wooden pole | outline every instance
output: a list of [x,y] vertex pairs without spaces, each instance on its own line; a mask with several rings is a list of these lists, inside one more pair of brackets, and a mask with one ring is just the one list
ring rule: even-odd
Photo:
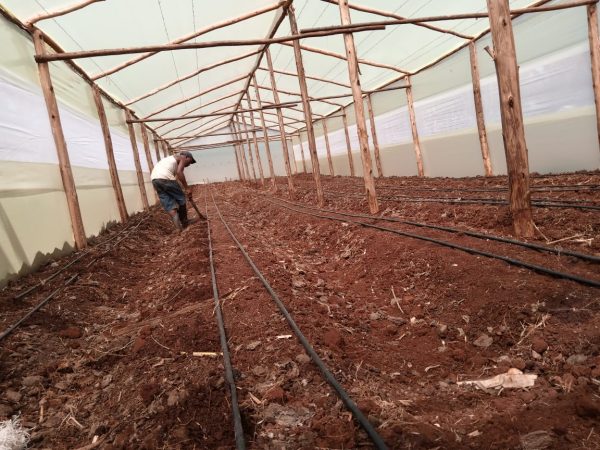
[[375,118],[373,110],[372,103],[371,94],[366,95],[368,110],[371,129],[371,133],[374,147],[374,151],[378,176],[379,178],[384,176],[383,172],[379,145],[377,136]]
[[327,119],[325,116],[322,120],[323,129],[324,133],[324,139],[325,141],[327,154],[329,170],[331,176],[335,176],[333,164],[331,154],[330,145],[328,136],[328,132],[326,123]]
[[344,128],[347,147],[347,151],[350,171],[350,176],[355,177],[355,172],[353,159],[350,139],[348,127],[348,121],[346,112],[344,107],[341,108],[343,114],[342,116]]
[[[59,168],[69,211],[76,249],[84,249],[87,245],[87,241],[77,194],[76,187],[71,168],[67,146],[62,127],[59,110],[51,77],[48,63],[39,63],[38,68],[41,86],[46,105],[53,137],[57,153],[59,164]],[[40,30],[35,30],[33,35],[35,50],[37,54],[46,54],[45,46]]]
[[159,149],[159,142],[158,137],[154,134],[153,140],[154,144],[155,154],[157,162],[159,162],[161,158],[160,156]]
[[[316,143],[312,118],[312,114],[305,75],[305,71],[301,53],[300,44],[298,40],[294,40],[293,45],[299,84],[305,117],[307,138],[312,164],[312,172],[315,183],[317,195],[317,204],[322,207],[325,203],[323,190],[320,175],[320,167],[316,147]],[[291,34],[295,36],[298,35],[298,29],[296,21],[294,6],[290,5],[288,12]]]
[[[346,26],[327,26],[307,29],[303,29],[301,34],[310,36],[314,33],[318,32],[337,31],[354,32],[355,29],[362,29],[366,26],[373,26],[377,25],[384,26],[388,26],[410,24],[419,24],[429,22],[471,19],[484,19],[489,17],[491,20],[491,15],[487,13],[477,13],[468,13],[447,15],[406,18],[384,21],[379,21],[364,23],[358,23]],[[512,13],[512,15],[533,13],[554,11],[595,4],[599,0],[580,0],[567,3],[542,7],[528,7],[509,11],[509,18]]]
[[82,2],[77,3],[66,8],[37,15],[29,19],[24,22],[25,27],[30,28],[34,24],[39,21],[45,20],[56,17],[62,16],[74,11],[79,10],[93,3],[106,0],[87,0]]
[[[255,10],[237,17],[214,24],[190,34],[179,38],[171,42],[171,45],[177,45],[195,38],[215,30],[229,26],[277,9],[285,5],[285,1],[280,1],[280,2],[266,6],[260,9]],[[130,60],[120,64],[109,70],[96,75],[93,78],[94,81],[98,79],[112,74],[156,54],[156,52],[150,52],[136,57]]]
[[293,150],[293,140],[290,135],[289,142],[290,140],[290,144],[289,148],[292,154],[293,158],[292,157],[294,164],[294,174],[298,174],[299,173],[298,168],[297,161],[295,157],[295,153]]
[[[301,45],[300,48],[301,50],[310,52],[320,54],[342,60],[347,60],[346,56],[333,52],[327,51],[322,49]],[[404,75],[410,73],[406,71],[393,66],[368,60],[362,59],[358,59],[359,64],[366,65],[374,67],[383,68],[397,72],[401,73]],[[280,44],[283,45],[292,46],[294,45],[288,42],[284,42]]]
[[[366,126],[362,88],[360,82],[358,60],[353,35],[352,33],[346,33],[344,37],[347,57],[349,77],[353,95],[356,121],[357,131],[361,155],[363,172],[364,185],[371,214],[375,214],[379,212],[379,206],[377,198],[372,170],[372,165],[371,156],[368,143],[368,135]],[[348,0],[338,0],[341,21],[342,25],[348,25],[351,23],[350,12],[348,5]]]
[[256,98],[258,105],[259,112],[264,139],[266,153],[267,155],[271,180],[271,188],[276,192],[277,188],[274,169],[272,158],[269,142],[268,135],[268,131],[266,127],[264,115],[262,107],[262,103],[259,90],[257,86],[256,76],[257,75],[253,74],[253,83]]
[[[133,154],[139,188],[144,209],[147,210],[149,209],[149,205],[147,197],[143,175],[140,162],[139,154],[134,128],[132,123],[127,123]],[[131,120],[131,114],[129,110],[125,109],[126,120]]]
[[[335,28],[324,31],[312,31],[290,36],[284,36],[275,38],[240,40],[228,40],[193,43],[169,44],[124,48],[117,48],[72,52],[66,52],[59,54],[55,54],[35,55],[36,62],[44,62],[108,56],[145,53],[155,53],[169,51],[197,49],[227,47],[234,47],[264,45],[268,45],[303,39],[330,36],[349,32],[349,30]],[[354,33],[363,31],[384,30],[386,26],[378,25],[365,25],[353,27],[351,31]],[[96,80],[99,76],[94,77]]]
[[596,119],[598,139],[600,145],[600,41],[598,29],[598,21],[597,4],[587,6],[588,29],[589,43],[590,47],[591,63],[592,77],[596,111]]
[[215,117],[228,115],[232,115],[235,113],[255,112],[265,110],[274,109],[281,107],[290,108],[299,104],[296,102],[284,102],[283,104],[277,105],[267,105],[260,108],[253,108],[222,111],[222,109],[234,108],[236,104],[232,104],[218,110],[219,112],[212,112],[203,114],[156,118],[136,119],[132,119],[132,123],[141,123],[154,122],[167,121],[171,122],[179,120],[198,119],[198,118]]
[[[261,184],[264,188],[265,184],[262,163],[262,159],[260,155],[260,151],[255,131],[251,131],[255,150],[255,154],[260,176]],[[256,130],[256,126],[254,118],[254,114],[251,112],[249,113],[250,119],[250,123],[252,130]],[[246,98],[249,110],[251,107],[251,105],[248,92],[246,94]]]
[[149,139],[147,131],[146,126],[142,124],[140,127],[142,136],[145,154],[147,162],[149,169],[150,172],[152,172],[154,165],[151,156],[150,150]]
[[[397,19],[401,20],[406,19],[405,17],[389,12],[357,5],[348,5],[349,8],[355,10]],[[417,23],[414,25],[418,26],[430,29],[430,30],[446,34],[450,34],[464,39],[472,39],[472,37],[461,33],[456,32],[452,30],[438,27],[425,23]],[[336,5],[340,2],[337,0],[321,0]]]
[[238,81],[248,78],[248,74],[244,74],[246,75],[239,76],[235,78],[211,87],[205,90],[193,95],[168,105],[147,115],[144,119],[148,119],[167,110],[179,105],[182,104],[206,94],[227,86]]
[[126,222],[128,215],[120,182],[115,160],[113,146],[109,127],[103,103],[101,98],[101,94],[98,88],[94,88],[92,90],[95,103],[97,108],[99,120],[103,135],[111,179],[121,222]]
[[[193,109],[181,114],[182,117],[188,114],[192,114],[194,112],[225,99],[233,97],[241,94],[241,90],[218,98]],[[186,126],[197,121],[193,120],[188,123],[179,126],[168,131],[169,133],[175,130]],[[170,124],[173,121],[169,121],[155,127],[155,131]]]
[[[151,174],[154,167],[154,163],[153,163],[150,151],[150,146],[148,134],[146,126],[144,124],[140,124],[145,154],[146,159],[150,174]],[[153,194],[155,199],[155,203],[156,205],[159,201],[158,195],[154,189],[152,189]]]
[[169,156],[168,151],[167,145],[166,141],[162,140],[161,143],[162,147],[163,155],[165,158]]
[[241,60],[260,53],[260,51],[251,51],[239,56],[220,61],[203,68],[197,70],[184,76],[163,85],[151,91],[137,97],[124,104],[128,106],[158,93],[188,79],[215,68],[237,61]]
[[522,112],[518,68],[508,0],[487,0],[494,52],[499,91],[503,135],[509,182],[509,200],[515,234],[519,237],[533,237],[535,228],[532,215],[530,193],[528,159]]
[[[281,138],[283,157],[284,155],[284,161],[288,184],[288,193],[291,197],[295,190],[292,177],[288,146],[286,136],[281,107],[276,109],[277,113],[279,129]],[[267,48],[265,52],[270,78],[272,94],[275,103],[280,105],[280,101],[276,83],[274,73],[270,50]],[[257,89],[258,85],[256,85]]]
[[235,137],[240,141],[239,145],[240,151],[240,157],[245,174],[245,181],[250,182],[250,173],[243,143],[241,136],[237,129],[236,122],[232,120],[231,124],[233,128]]
[[239,142],[240,142],[236,135],[234,134],[233,129],[230,124],[230,131],[229,135],[233,138],[235,138],[238,142],[233,144],[236,163],[237,173],[238,171],[238,177],[240,181],[244,181],[244,179],[243,172],[241,168],[242,166],[240,162],[239,153]]
[[[335,85],[346,88],[351,88],[351,86],[345,83],[340,82],[319,77],[311,76],[306,75],[306,79],[308,79]],[[297,78],[297,74],[288,71],[278,70],[274,70],[274,73],[278,74],[287,75],[292,77]],[[268,71],[268,69],[263,68],[259,66],[258,70]]]
[[303,171],[304,173],[308,173],[306,163],[304,149],[303,147],[301,134],[299,132],[298,136],[301,153],[302,163],[303,167]]
[[469,45],[470,55],[471,69],[473,90],[478,132],[485,173],[486,176],[491,176],[493,175],[485,122],[483,106],[481,94],[479,69],[476,46],[475,42],[471,41]]
[[248,129],[244,114],[240,114],[240,115],[244,129],[243,133],[245,134],[247,142],[248,147],[248,151],[250,162],[251,168],[252,166],[252,173],[255,184],[257,182],[257,178],[256,171],[254,164],[254,160],[252,154],[251,144],[250,140],[250,136],[248,132]]
[[[425,175],[424,171],[422,155],[419,136],[416,122],[416,118],[414,108],[414,104],[412,92],[412,87],[406,88],[407,104],[408,108],[411,127],[413,139],[414,149],[416,160],[418,176],[422,177]],[[407,84],[410,84],[410,80],[407,76]]]

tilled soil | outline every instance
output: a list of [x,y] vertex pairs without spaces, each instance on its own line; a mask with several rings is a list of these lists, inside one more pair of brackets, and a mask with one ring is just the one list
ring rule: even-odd
[[[211,193],[222,214],[311,344],[391,448],[599,448],[600,376],[599,289],[514,267],[504,262],[360,226],[347,221],[333,221],[286,209],[286,180],[278,179],[278,193],[239,183],[224,183],[196,189],[197,204],[208,206],[217,276],[248,448],[370,448],[372,444],[319,373],[219,220]],[[193,356],[193,352],[220,352],[208,262],[207,226],[203,221],[176,235],[164,213],[155,210],[130,219],[130,232],[119,225],[100,238],[89,255],[19,302],[12,297],[78,256],[62,259],[0,291],[3,330],[74,274],[81,275],[1,343],[0,419],[18,413],[33,435],[32,448],[79,448],[96,441],[98,448],[234,448],[230,402],[220,357]],[[506,206],[382,200],[382,215],[510,236],[510,217]],[[532,242],[598,255],[599,211],[536,207],[535,218],[540,233]],[[404,178],[378,180],[380,196],[401,187],[403,196],[467,198],[466,189],[505,186],[505,178],[455,180]],[[598,264],[455,235],[443,235],[445,239],[600,281]],[[323,177],[329,209],[367,213],[359,179]],[[492,377],[513,368],[538,376],[532,388],[481,390],[458,382]],[[534,184],[600,184],[598,172],[534,179]],[[294,176],[298,190],[292,201],[313,208],[316,204],[310,175]],[[599,203],[598,191],[543,192],[540,196]],[[425,187],[458,189],[454,192],[416,191]],[[467,195],[503,198],[504,193],[468,193]],[[405,225],[385,223],[391,228],[405,230]],[[439,238],[442,234],[410,230]]]

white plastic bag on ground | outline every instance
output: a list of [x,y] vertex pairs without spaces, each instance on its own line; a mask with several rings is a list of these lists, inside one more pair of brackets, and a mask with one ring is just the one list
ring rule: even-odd
[[525,374],[517,368],[511,368],[506,373],[500,374],[488,379],[484,379],[458,382],[457,385],[473,385],[481,389],[519,388],[525,388],[533,386],[538,376],[534,374]]
[[0,422],[0,450],[22,450],[26,448],[29,441],[30,436],[26,429],[22,427],[19,418]]

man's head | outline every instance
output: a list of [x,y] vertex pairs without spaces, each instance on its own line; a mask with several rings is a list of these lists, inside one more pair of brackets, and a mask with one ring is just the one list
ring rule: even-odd
[[185,161],[185,167],[187,167],[192,164],[196,163],[196,161],[193,157],[191,153],[187,151],[182,151],[184,152],[180,152],[180,156],[184,157]]

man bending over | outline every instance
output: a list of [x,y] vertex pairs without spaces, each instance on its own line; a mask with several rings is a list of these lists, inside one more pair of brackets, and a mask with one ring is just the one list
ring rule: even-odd
[[[190,188],[187,183],[184,173],[184,169],[190,165],[196,163],[191,153],[186,151],[161,159],[155,166],[151,174],[151,180],[160,200],[161,204],[171,217],[177,229],[181,230],[187,227],[188,223],[186,203],[186,196],[192,200],[192,193]],[[177,181],[179,181],[185,190],[185,194],[181,187]]]

